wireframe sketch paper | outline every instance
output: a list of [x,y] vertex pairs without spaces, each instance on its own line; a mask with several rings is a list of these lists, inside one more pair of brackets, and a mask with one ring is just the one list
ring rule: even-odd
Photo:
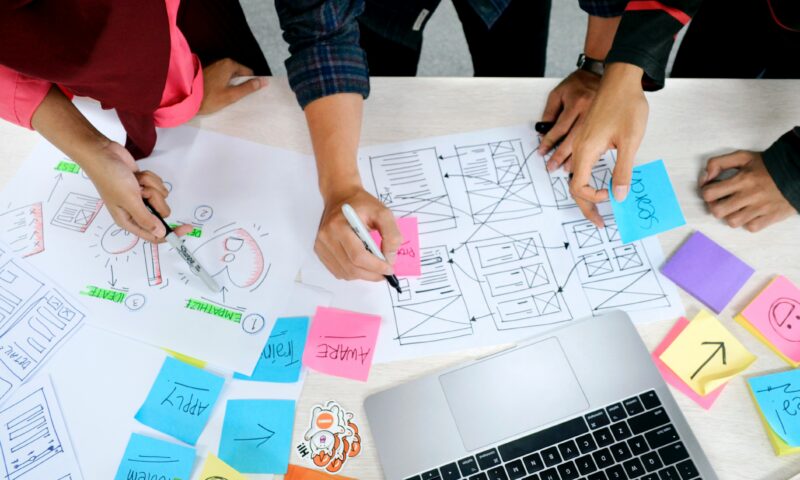
[[298,381],[301,372],[303,352],[305,348],[309,324],[309,317],[284,317],[277,320],[271,332],[267,343],[262,352],[252,376],[247,376],[236,373],[234,379],[268,382],[290,383]]
[[795,447],[800,446],[800,422],[797,422],[797,416],[800,411],[800,400],[797,396],[800,392],[800,370],[797,369],[754,377],[748,379],[749,387],[759,409],[763,415],[770,429],[782,439],[788,446]]
[[18,390],[0,412],[0,453],[2,453],[2,475],[4,479],[15,480],[62,479],[71,480],[79,480],[83,478],[77,461],[64,418],[51,382],[47,375],[41,375]]
[[128,445],[120,462],[119,468],[113,480],[126,480],[136,478],[188,479],[191,474],[195,458],[195,449],[133,432],[130,438]]
[[167,357],[164,362],[147,397],[135,417],[140,422],[191,445],[195,444],[210,417],[225,382],[224,378],[171,357]]
[[660,356],[661,361],[695,392],[702,396],[706,396],[724,384],[732,377],[742,372],[754,362],[756,357],[727,330],[717,318],[707,311],[700,311]]
[[[250,375],[265,344],[274,319],[284,311],[285,301],[303,259],[310,253],[322,204],[315,192],[294,187],[313,178],[315,169],[311,157],[188,127],[162,130],[153,156],[138,162],[139,169],[151,170],[163,178],[171,191],[168,201],[173,212],[167,222],[192,224],[195,230],[185,237],[186,245],[222,287],[221,292],[210,291],[169,245],[147,243],[117,227],[84,172],[61,168],[64,155],[45,143],[40,144],[0,196],[0,213],[14,219],[0,221],[0,236],[24,253],[35,266],[47,272],[69,292],[80,297],[92,313],[91,321],[98,326],[229,369]],[[111,112],[100,112],[92,105],[83,110],[96,126],[118,140],[118,121]],[[35,245],[21,241],[22,235],[32,235],[39,242]]]
[[700,232],[696,230],[660,269],[662,273],[715,312],[720,313],[751,276],[755,270],[733,254]]
[[285,473],[288,467],[292,438],[295,410],[295,402],[291,400],[262,400],[239,399],[227,401],[225,419],[220,442],[219,457],[234,468],[244,473]]
[[22,383],[30,380],[42,365],[63,343],[67,342],[73,333],[82,323],[85,317],[83,306],[60,287],[56,285],[26,260],[13,255],[9,246],[0,242],[0,405],[9,399]]
[[[409,276],[420,276],[421,270],[419,252],[419,242],[418,223],[416,217],[401,217],[397,219],[397,225],[400,232],[403,237],[403,242],[398,249],[396,260],[394,264],[394,274],[400,277]],[[379,248],[382,247],[382,240],[378,231],[371,231],[371,235]]]
[[633,167],[629,193],[624,201],[619,202],[614,198],[611,183],[609,183],[610,200],[622,242],[626,244],[682,226],[686,223],[665,166],[662,159]]
[[[336,281],[314,257],[302,269],[303,282],[320,286],[334,293],[334,307],[380,315],[382,322],[374,360],[379,362],[517,341],[580,318],[622,308],[638,321],[681,317],[684,311],[675,287],[656,270],[664,258],[656,237],[623,244],[608,202],[598,206],[607,226],[599,229],[581,215],[568,191],[568,174],[562,170],[548,173],[545,167],[547,158],[537,155],[538,137],[530,126],[525,125],[362,148],[358,155],[363,184],[400,218],[416,217],[419,225],[421,276],[401,279],[402,295],[380,283]],[[615,164],[615,152],[605,153],[592,170],[591,183],[597,188],[607,187]]]
[[314,316],[303,357],[303,365],[322,373],[363,381],[367,380],[373,360],[375,346],[382,319],[378,316],[332,308],[319,307]]
[[800,290],[787,278],[783,276],[777,276],[769,285],[752,300],[736,318],[738,322],[794,367],[800,366]]

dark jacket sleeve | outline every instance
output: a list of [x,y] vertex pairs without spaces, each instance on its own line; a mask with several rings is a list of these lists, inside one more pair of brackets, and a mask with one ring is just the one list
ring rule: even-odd
[[660,1],[642,0],[631,0],[627,5],[619,26],[610,52],[606,59],[607,63],[620,62],[640,66],[646,73],[642,83],[646,90],[657,90],[664,87],[667,63],[676,35],[698,10],[703,0],[664,0]]
[[366,56],[359,43],[359,34],[357,18],[363,11],[364,0],[274,0],[285,40],[289,43],[290,56],[285,63],[290,84],[297,97],[299,103],[303,108],[309,103],[319,98],[339,93],[357,93],[366,98],[369,93],[369,82]]
[[589,15],[608,18],[611,17],[617,17],[622,15],[629,0],[579,0],[580,8]]
[[763,153],[763,160],[770,175],[783,195],[796,210],[800,213],[800,125],[782,136]]

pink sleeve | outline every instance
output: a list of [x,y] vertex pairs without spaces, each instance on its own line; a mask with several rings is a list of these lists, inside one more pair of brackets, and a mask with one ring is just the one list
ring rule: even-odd
[[52,86],[50,82],[32,78],[0,65],[0,118],[32,130],[31,122],[33,114],[44,99]]
[[177,26],[176,21],[180,0],[166,0],[167,11],[170,24],[171,50],[167,78],[160,107],[154,114],[155,125],[159,127],[175,127],[191,120],[198,113],[203,97],[204,88],[203,81],[202,68],[198,57],[192,53],[186,39]]

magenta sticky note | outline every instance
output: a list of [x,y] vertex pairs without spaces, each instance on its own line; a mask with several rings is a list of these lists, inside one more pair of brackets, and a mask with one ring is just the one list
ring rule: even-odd
[[688,325],[689,321],[685,318],[681,316],[676,322],[670,331],[658,346],[652,353],[652,357],[656,366],[667,383],[680,391],[705,409],[709,409],[713,404],[721,393],[727,383],[721,386],[704,396],[699,395],[676,374],[660,359],[660,355],[664,352]]
[[[395,275],[405,277],[421,276],[421,272],[419,239],[418,226],[418,221],[416,217],[400,217],[396,222],[401,234],[403,238],[403,242],[397,252],[397,256],[394,266]],[[375,231],[371,231],[371,236],[378,246],[381,247],[381,238],[379,232]]]
[[755,271],[737,257],[698,231],[693,233],[689,238],[672,256],[661,268],[662,273],[687,292],[692,295],[715,312],[720,313]]
[[371,315],[332,308],[318,307],[313,319],[303,356],[303,364],[313,370],[335,376],[363,381],[367,380],[372,363],[376,341],[380,326],[381,316]]
[[800,362],[800,290],[787,278],[783,276],[778,276],[740,313],[775,348],[795,362]]

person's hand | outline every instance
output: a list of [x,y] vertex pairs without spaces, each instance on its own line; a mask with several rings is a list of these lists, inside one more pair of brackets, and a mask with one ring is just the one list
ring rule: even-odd
[[[403,240],[392,212],[377,199],[358,185],[339,192],[325,199],[325,206],[314,248],[321,261],[336,278],[349,280],[360,279],[372,281],[382,281],[384,275],[391,275],[397,251]],[[382,239],[381,250],[387,262],[382,261],[367,251],[362,242],[350,227],[341,210],[345,203],[350,204],[357,213],[366,227],[371,230],[379,230]]]
[[551,130],[546,134],[542,136],[538,153],[544,155],[551,151],[557,143],[562,141],[547,163],[547,171],[553,171],[563,164],[567,171],[571,171],[571,163],[572,147],[577,127],[581,125],[586,114],[599,88],[601,77],[593,73],[580,69],[573,72],[563,80],[550,93],[541,120],[543,122],[555,122]]
[[634,159],[645,131],[648,113],[648,104],[641,86],[643,72],[641,68],[629,64],[615,63],[608,66],[598,94],[585,117],[583,124],[578,127],[573,145],[572,161],[574,174],[570,182],[570,192],[584,216],[598,226],[605,225],[595,204],[609,200],[608,188],[595,188],[589,184],[591,177],[592,168],[607,149],[617,148],[616,164],[612,176],[613,193],[615,200],[622,201],[626,198],[630,188]]
[[252,76],[253,71],[229,58],[225,58],[203,68],[204,92],[199,114],[209,114],[214,113],[250,94],[266,86],[268,82],[266,78],[261,77],[248,80],[238,85],[231,85],[231,80],[237,77]]
[[[699,182],[700,192],[710,211],[716,218],[724,220],[728,225],[734,228],[742,227],[751,232],[757,232],[770,225],[797,214],[797,212],[782,194],[766,169],[761,153],[742,150],[711,158],[707,163],[706,169]],[[722,172],[729,169],[739,169],[735,175],[725,180],[714,181]]]
[[[121,144],[110,142],[89,161],[82,161],[85,171],[96,187],[108,210],[117,225],[148,242],[158,243],[163,242],[167,231],[156,216],[152,214],[143,202],[143,197],[164,217],[170,216],[170,209],[165,200],[169,193],[161,178],[149,171],[140,171],[130,153]],[[182,225],[174,229],[177,235],[184,235],[193,229],[192,225]]]

